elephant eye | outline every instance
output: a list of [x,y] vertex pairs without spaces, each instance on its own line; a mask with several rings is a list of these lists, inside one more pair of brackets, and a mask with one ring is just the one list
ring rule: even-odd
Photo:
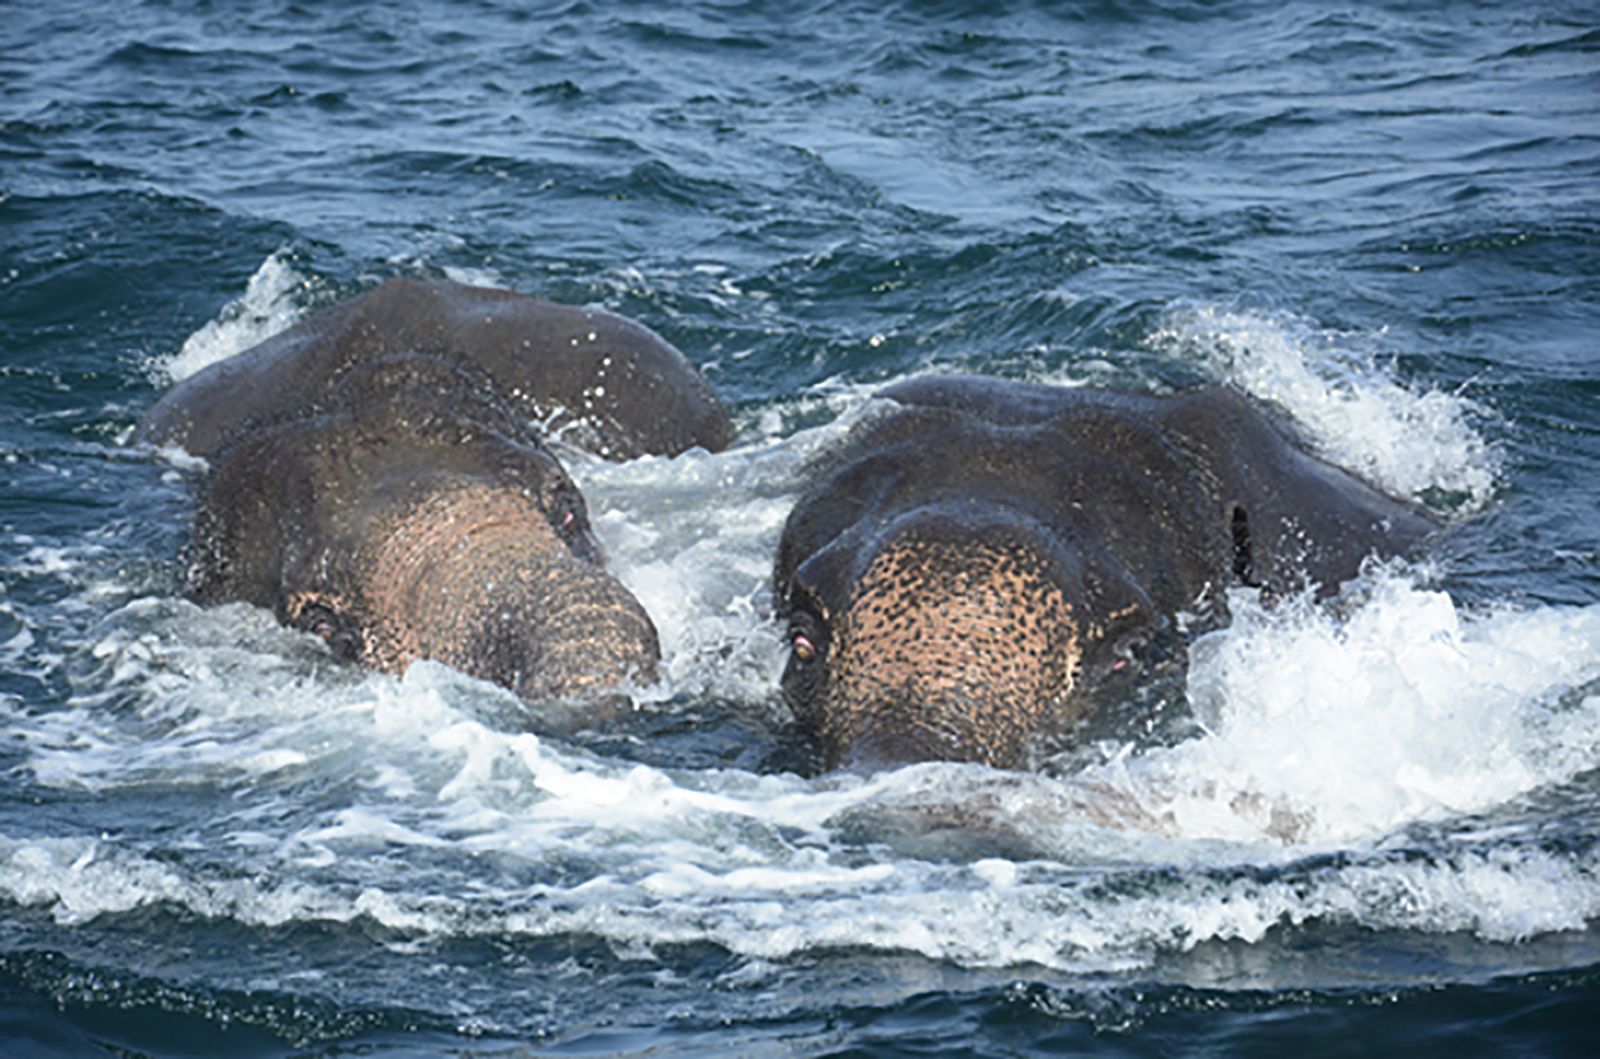
[[1117,647],[1111,667],[1113,671],[1120,671],[1141,660],[1148,645],[1148,639],[1142,635],[1133,635],[1124,639]]
[[546,511],[548,520],[557,533],[564,537],[570,538],[579,534],[583,527],[581,498],[574,487],[564,487],[559,489],[547,504]]
[[803,632],[795,632],[792,636],[791,644],[794,657],[802,663],[808,663],[814,660],[817,654],[817,648],[810,638]]
[[807,609],[793,614],[788,633],[789,644],[792,656],[798,663],[807,664],[813,662],[822,654],[826,639],[825,627],[819,618]]
[[299,627],[327,641],[331,641],[338,631],[338,617],[331,608],[321,603],[309,603],[303,607],[299,614],[297,623]]
[[328,644],[337,656],[347,659],[354,659],[359,652],[356,636],[349,619],[328,605],[321,602],[309,602],[301,608],[294,622],[297,627],[318,637]]
[[1117,639],[1112,650],[1110,668],[1111,672],[1148,672],[1163,667],[1171,660],[1174,644],[1163,622],[1128,632]]
[[592,535],[583,498],[576,486],[569,482],[561,482],[540,500],[545,518],[558,539],[578,558],[595,563],[601,562],[600,548]]

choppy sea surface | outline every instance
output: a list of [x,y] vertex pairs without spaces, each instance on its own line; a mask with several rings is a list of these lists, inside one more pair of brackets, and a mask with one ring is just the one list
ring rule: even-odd
[[[7,5],[0,29],[0,1046],[5,1055],[275,1055],[1584,1054],[1593,1046],[1600,957],[1600,21],[1588,3],[741,3],[252,2]],[[777,534],[809,458],[840,436],[885,381],[949,370],[1157,391],[1224,380],[1274,404],[1322,454],[1436,510],[1448,525],[1422,564],[1373,568],[1332,606],[1233,597],[1234,624],[1194,642],[1182,701],[1132,704],[1078,751],[1021,773],[936,763],[868,776],[802,777],[776,682],[784,658],[766,587]],[[248,606],[199,609],[178,592],[194,469],[122,445],[126,430],[170,382],[397,272],[486,282],[618,310],[660,331],[700,365],[735,413],[740,437],[731,451],[611,465],[569,453],[613,566],[661,627],[664,677],[614,726],[561,737],[504,692],[425,662],[399,678],[353,670]]]

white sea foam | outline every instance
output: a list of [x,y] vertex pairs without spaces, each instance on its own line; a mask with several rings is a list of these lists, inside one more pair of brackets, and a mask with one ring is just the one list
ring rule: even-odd
[[294,267],[288,250],[278,250],[266,258],[251,277],[243,294],[223,308],[216,319],[208,322],[187,338],[179,351],[153,365],[155,375],[165,382],[177,382],[212,364],[259,343],[292,325],[305,311],[304,297],[309,286],[309,280]]
[[[1472,933],[1497,942],[1580,928],[1600,911],[1600,866],[1594,854],[1473,836],[1399,856],[1387,836],[1489,810],[1600,766],[1600,607],[1467,612],[1394,570],[1377,570],[1337,613],[1294,600],[1268,610],[1246,593],[1234,595],[1235,624],[1197,644],[1189,688],[1207,731],[1172,748],[1130,749],[1113,762],[1066,778],[933,763],[876,775],[806,778],[713,768],[674,769],[609,758],[493,722],[507,695],[428,662],[397,678],[333,667],[313,639],[279,629],[260,611],[148,600],[126,606],[97,632],[95,694],[45,716],[9,715],[36,782],[113,798],[184,787],[282,795],[198,822],[181,847],[218,850],[238,868],[223,877],[185,855],[148,856],[136,840],[0,837],[0,895],[72,923],[161,901],[259,926],[366,918],[409,936],[594,934],[633,954],[667,943],[710,942],[764,960],[835,945],[912,952],[973,967],[1128,968],[1213,939],[1258,940],[1278,926],[1320,920],[1384,929]],[[652,548],[702,547],[701,561],[667,570],[670,591],[706,601],[754,596],[774,526],[721,527],[693,502],[699,482],[723,482],[728,511],[770,516],[765,503],[792,486],[793,463],[838,427],[728,455],[608,470],[602,507],[660,477],[659,530],[674,541],[634,543],[620,506],[612,548],[636,574],[652,570]],[[694,674],[742,657],[776,662],[760,623],[706,607],[668,647],[668,672],[709,694],[746,692],[745,679]],[[399,849],[448,858],[455,882],[417,881]],[[577,861],[591,866],[576,880],[542,867]],[[510,874],[475,872],[482,861],[523,866]],[[1337,848],[1339,864],[1301,858]],[[109,711],[104,701],[132,691],[135,699]]]
[[780,419],[758,412],[742,431],[750,440],[716,455],[698,449],[673,459],[646,458],[619,465],[569,452],[566,460],[583,490],[612,572],[640,599],[662,635],[664,690],[678,694],[712,695],[753,702],[770,695],[783,662],[778,631],[769,619],[768,587],[779,536],[800,484],[801,469],[820,449],[840,439],[869,403],[859,390],[832,387],[815,401],[838,417],[817,427],[784,436]]
[[1286,410],[1323,455],[1398,495],[1420,497],[1433,491],[1463,498],[1468,509],[1481,508],[1493,494],[1498,467],[1496,455],[1471,421],[1483,411],[1462,394],[1407,388],[1363,349],[1361,338],[1322,330],[1294,317],[1207,306],[1183,305],[1170,310],[1163,327],[1150,338],[1153,346],[1202,363],[1208,372]]
[[469,286],[504,288],[509,285],[496,270],[486,267],[447,266],[441,268],[445,278],[453,282]]
[[1179,836],[1332,845],[1372,838],[1407,824],[1482,811],[1600,765],[1600,696],[1568,697],[1600,682],[1600,607],[1463,614],[1445,593],[1419,588],[1396,572],[1369,575],[1367,595],[1341,616],[1301,600],[1267,610],[1253,593],[1240,590],[1230,596],[1233,623],[1194,644],[1188,694],[1208,730],[1198,738],[1091,771],[1087,778],[1127,794]]
[[[1259,941],[1275,928],[1318,920],[1373,929],[1475,934],[1487,941],[1512,942],[1554,931],[1582,930],[1600,911],[1599,861],[1593,851],[1565,855],[1529,846],[1443,848],[1424,855],[1351,854],[1337,864],[1243,865],[1188,863],[1179,874],[1163,864],[1102,863],[1093,867],[1048,860],[946,863],[882,856],[869,864],[817,844],[743,841],[739,822],[767,831],[804,797],[738,797],[674,783],[653,770],[637,767],[625,774],[593,777],[618,784],[629,799],[595,813],[593,799],[547,798],[531,819],[508,816],[445,832],[437,815],[401,820],[393,807],[341,809],[327,824],[288,837],[277,849],[242,831],[231,843],[252,870],[221,875],[145,854],[115,838],[0,839],[0,895],[72,923],[160,902],[260,926],[365,919],[420,936],[555,936],[587,932],[640,955],[659,944],[711,942],[743,955],[777,960],[810,950],[845,947],[911,952],[974,967],[1044,966],[1072,970],[1119,970],[1214,940]],[[509,883],[464,876],[453,893],[409,885],[397,849],[458,850],[469,868],[477,857],[589,857],[601,868],[580,883]],[[365,886],[325,882],[330,867],[359,864]]]

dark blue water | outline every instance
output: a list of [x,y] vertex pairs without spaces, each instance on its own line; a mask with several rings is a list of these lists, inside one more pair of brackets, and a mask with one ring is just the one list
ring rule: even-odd
[[[1333,1054],[1584,1054],[1600,989],[1600,23],[1587,4],[970,3],[62,3],[7,7],[0,24],[0,1049],[9,1054]],[[783,657],[765,588],[773,545],[807,457],[841,435],[881,382],[935,369],[1156,390],[1226,380],[1278,406],[1326,456],[1434,507],[1450,524],[1425,567],[1372,570],[1335,609],[1234,600],[1235,626],[1194,644],[1185,699],[1026,774],[936,764],[875,777],[804,779],[785,770],[792,734],[774,688]],[[170,381],[392,273],[446,275],[610,307],[655,327],[704,368],[741,425],[734,451],[612,466],[573,457],[613,564],[662,626],[666,675],[616,727],[564,738],[506,727],[506,695],[429,664],[399,679],[353,671],[248,607],[200,611],[176,593],[194,468],[122,447],[119,438]]]

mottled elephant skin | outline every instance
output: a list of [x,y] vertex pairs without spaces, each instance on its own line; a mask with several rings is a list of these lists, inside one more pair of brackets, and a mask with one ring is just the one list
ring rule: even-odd
[[133,433],[134,443],[183,449],[208,461],[192,544],[189,590],[200,602],[243,601],[272,609],[282,623],[320,635],[339,656],[394,673],[425,657],[510,688],[528,701],[596,697],[628,681],[652,681],[659,652],[656,630],[636,599],[604,569],[582,497],[541,433],[541,425],[610,458],[723,448],[731,437],[731,424],[710,388],[682,354],[645,328],[603,311],[562,306],[509,291],[398,279],[310,317],[281,334],[186,379],[155,404]]
[[1236,390],[1214,387],[1165,397],[952,376],[911,380],[883,392],[892,404],[821,463],[785,525],[775,565],[775,599],[789,626],[791,655],[783,677],[784,697],[815,738],[822,767],[870,768],[923,760],[975,761],[1006,768],[1024,764],[1037,735],[1069,731],[1108,688],[1127,688],[1162,658],[1179,654],[1175,618],[1182,611],[1221,614],[1223,589],[1244,583],[1276,596],[1312,587],[1325,596],[1356,574],[1366,556],[1407,554],[1435,527],[1428,514],[1307,453]]

